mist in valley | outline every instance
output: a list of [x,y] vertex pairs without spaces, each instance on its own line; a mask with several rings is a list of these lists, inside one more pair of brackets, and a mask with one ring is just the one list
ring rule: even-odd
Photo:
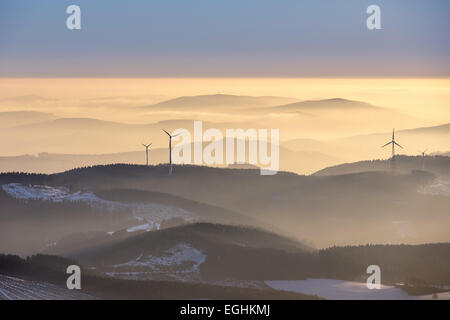
[[[148,292],[145,285],[135,287],[134,279],[159,285],[166,298],[187,298],[191,290],[198,297],[316,298],[298,293],[287,293],[274,288],[282,284],[266,281],[323,278],[364,282],[366,264],[379,264],[389,271],[382,280],[387,287],[407,282],[409,293],[418,296],[435,293],[437,286],[449,286],[450,166],[450,123],[448,79],[49,79],[1,79],[0,100],[0,253],[20,256],[0,256],[0,272],[34,281],[56,281],[63,276],[54,268],[71,260],[80,263],[89,275],[87,296],[122,298],[121,289],[130,288],[136,298],[158,298]],[[267,146],[279,150],[279,171],[276,175],[261,176],[262,163],[250,163],[249,141],[245,141],[245,163],[239,163],[236,153],[232,163],[226,163],[228,149],[224,151],[218,164],[183,164],[174,162],[173,174],[169,175],[168,137],[161,129],[171,132],[182,127],[193,134],[195,121],[202,121],[203,130],[216,129],[225,135],[226,129],[279,129],[279,143],[269,140]],[[393,127],[396,143],[395,169],[392,168],[391,147],[380,148],[392,139]],[[194,151],[195,139],[187,143],[174,137],[173,148],[185,144]],[[150,144],[148,166],[143,144]],[[200,144],[203,151],[210,142],[203,140]]]

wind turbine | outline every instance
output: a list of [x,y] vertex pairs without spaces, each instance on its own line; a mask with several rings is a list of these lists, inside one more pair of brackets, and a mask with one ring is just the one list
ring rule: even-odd
[[426,149],[425,150],[421,152],[422,156],[422,170],[426,169],[425,168],[425,156],[428,149],[428,148]]
[[391,169],[393,169],[393,171],[396,167],[395,158],[395,145],[403,149],[403,147],[395,141],[395,131],[393,128],[392,136],[392,140],[381,147],[382,148],[391,144],[392,144],[392,152],[391,165]]
[[146,163],[147,167],[149,165],[148,156],[149,147],[153,144],[151,143],[147,145],[143,144],[141,145],[144,146],[146,149]]
[[171,144],[172,138],[173,138],[179,135],[180,134],[172,135],[166,131],[167,130],[162,129],[169,137],[169,175],[172,175],[172,170],[173,172],[172,165],[171,148]]

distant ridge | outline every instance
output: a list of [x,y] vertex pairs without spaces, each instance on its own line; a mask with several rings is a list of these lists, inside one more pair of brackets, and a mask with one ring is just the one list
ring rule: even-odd
[[290,103],[296,101],[296,99],[284,97],[268,96],[244,96],[224,94],[215,94],[212,95],[184,96],[154,104],[149,106],[141,107],[147,109],[166,109],[173,108],[177,109],[190,108],[202,108],[225,107],[235,107],[239,108],[244,107],[258,107],[267,106],[285,103]]
[[56,119],[56,116],[50,113],[24,110],[18,111],[12,111],[0,112],[0,128],[8,128],[21,125],[25,125],[39,122],[52,120]]
[[448,124],[444,124],[435,126],[422,127],[410,129],[401,130],[400,132],[409,133],[441,133],[450,134],[450,123],[446,123]]
[[56,99],[48,98],[36,95],[22,95],[20,96],[16,96],[4,98],[0,100],[0,102],[11,102],[22,103],[39,102],[43,102],[56,101]]
[[276,110],[281,111],[303,111],[336,110],[344,110],[353,109],[366,110],[383,111],[387,109],[381,107],[375,106],[365,102],[359,101],[349,100],[341,98],[331,98],[333,99],[315,100],[309,100],[271,107],[272,108],[265,108],[274,111]]
[[[426,156],[424,158],[421,156],[414,156],[396,155],[397,168],[397,172],[410,172],[414,170],[424,170],[439,176],[446,176],[450,177],[450,157],[442,156]],[[384,160],[369,160],[350,163],[346,163],[325,168],[314,173],[313,175],[317,176],[340,175],[371,171],[385,171],[389,170],[389,163],[390,159]],[[425,158],[425,167],[421,167]]]

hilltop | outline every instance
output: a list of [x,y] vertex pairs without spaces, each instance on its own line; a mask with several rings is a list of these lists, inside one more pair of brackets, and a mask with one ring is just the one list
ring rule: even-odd
[[[402,173],[407,173],[416,170],[421,170],[429,172],[439,177],[443,177],[450,178],[450,157],[446,156],[413,156],[397,155],[396,160],[397,172]],[[328,167],[318,171],[313,174],[319,176],[348,174],[361,172],[374,171],[383,171],[390,170],[390,159],[384,160],[372,160],[341,164],[336,166]]]
[[267,106],[296,101],[296,99],[283,97],[265,96],[258,97],[250,96],[244,96],[224,94],[214,94],[212,95],[184,96],[165,101],[150,106],[142,107],[147,110],[159,109],[163,110],[180,109],[184,110],[207,109],[212,110],[218,108],[223,108],[219,111],[224,112],[231,111],[231,109],[263,106]]
[[296,102],[288,104],[270,107],[265,110],[287,112],[329,111],[335,110],[344,111],[353,111],[357,110],[374,111],[389,111],[386,109],[381,107],[375,106],[365,102],[359,101],[350,100],[341,98],[331,98],[333,99],[315,100],[311,100]]

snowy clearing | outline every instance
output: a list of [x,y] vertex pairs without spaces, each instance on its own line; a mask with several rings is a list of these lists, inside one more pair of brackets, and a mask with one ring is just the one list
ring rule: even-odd
[[160,255],[146,255],[142,254],[136,259],[121,264],[113,265],[114,271],[106,272],[110,276],[125,279],[145,279],[170,278],[180,280],[188,280],[197,279],[200,274],[199,267],[206,259],[206,255],[199,250],[185,243],[181,243],[174,246],[164,252]]
[[195,221],[198,217],[194,214],[181,208],[153,203],[127,203],[105,200],[100,198],[91,192],[85,192],[79,191],[74,193],[70,193],[68,188],[62,187],[56,187],[40,185],[25,185],[18,183],[10,183],[1,186],[4,191],[17,199],[28,200],[32,200],[51,201],[56,203],[65,201],[82,202],[86,203],[93,207],[104,208],[111,212],[121,209],[130,209],[135,217],[141,221],[146,222],[127,230],[131,232],[142,230],[148,231],[158,229],[163,220],[179,217],[187,221]]

